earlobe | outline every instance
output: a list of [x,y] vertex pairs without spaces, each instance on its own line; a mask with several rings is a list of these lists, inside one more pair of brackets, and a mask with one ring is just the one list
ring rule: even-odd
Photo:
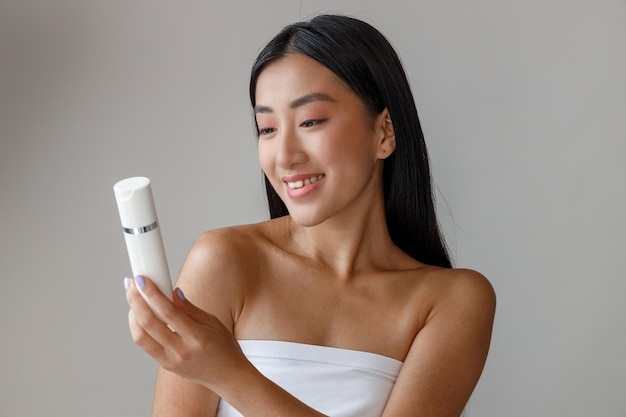
[[394,128],[388,109],[385,108],[379,115],[377,118],[377,132],[379,136],[379,140],[377,157],[380,159],[386,159],[394,152],[396,145]]

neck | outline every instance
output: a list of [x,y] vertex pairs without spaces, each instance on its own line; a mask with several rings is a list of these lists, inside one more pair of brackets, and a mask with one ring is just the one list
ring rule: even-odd
[[288,235],[295,251],[303,256],[312,258],[315,262],[331,269],[333,274],[342,279],[347,279],[361,272],[377,268],[383,268],[400,251],[391,241],[387,228],[382,200],[374,207],[368,207],[357,214],[353,212],[329,219],[318,225],[309,227],[300,226],[287,217]]

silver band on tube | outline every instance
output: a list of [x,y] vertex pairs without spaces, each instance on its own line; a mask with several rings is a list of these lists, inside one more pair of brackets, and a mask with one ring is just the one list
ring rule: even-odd
[[123,228],[125,233],[135,235],[146,233],[155,229],[158,227],[158,221],[155,220],[152,224],[143,227],[137,228]]

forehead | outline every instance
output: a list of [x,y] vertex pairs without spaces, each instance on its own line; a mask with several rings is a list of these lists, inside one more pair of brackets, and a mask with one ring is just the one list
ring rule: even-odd
[[324,93],[338,100],[350,97],[353,99],[357,97],[347,85],[339,77],[326,67],[308,56],[296,53],[288,55],[268,65],[259,75],[256,86],[256,103],[262,105],[275,105],[282,101],[290,101],[307,94],[314,93]]

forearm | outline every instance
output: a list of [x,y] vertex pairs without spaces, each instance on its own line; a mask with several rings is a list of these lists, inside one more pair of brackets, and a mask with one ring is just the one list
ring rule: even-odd
[[247,417],[324,417],[324,414],[320,413],[306,405],[260,373],[255,367],[251,365],[237,372],[233,373],[230,381],[215,389],[218,395]]

